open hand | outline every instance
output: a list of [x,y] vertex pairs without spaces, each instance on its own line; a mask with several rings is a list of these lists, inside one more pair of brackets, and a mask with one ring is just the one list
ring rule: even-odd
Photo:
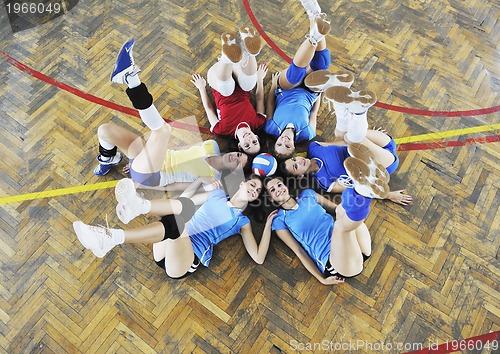
[[398,190],[396,191],[392,191],[388,194],[387,198],[391,200],[392,202],[403,205],[405,206],[410,205],[413,203],[413,196],[404,194],[404,190]]
[[280,72],[276,72],[272,74],[272,87],[275,88],[279,85],[278,84],[279,77],[281,73]]
[[206,80],[198,73],[193,73],[192,76],[192,80],[189,81],[191,82],[200,90],[204,89],[206,85]]
[[387,135],[388,135],[387,130],[385,128],[381,127],[375,127],[374,125],[373,130],[382,132],[383,133]]
[[322,281],[323,284],[326,285],[333,285],[340,284],[345,282],[345,279],[339,276],[330,276]]
[[268,71],[268,68],[266,63],[260,63],[257,70],[256,75],[257,73],[257,79],[259,80],[263,80],[266,75]]

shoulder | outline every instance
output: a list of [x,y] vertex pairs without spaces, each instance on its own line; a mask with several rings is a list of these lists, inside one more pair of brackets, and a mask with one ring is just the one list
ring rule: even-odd
[[250,220],[247,216],[243,215],[239,217],[238,224],[240,228],[241,229],[246,229],[250,228]]
[[220,189],[216,189],[210,194],[209,198],[212,199],[225,199],[227,198],[226,193],[224,190]]
[[312,199],[317,200],[317,195],[315,191],[311,189],[304,189],[299,195],[299,199],[310,198],[314,198]]

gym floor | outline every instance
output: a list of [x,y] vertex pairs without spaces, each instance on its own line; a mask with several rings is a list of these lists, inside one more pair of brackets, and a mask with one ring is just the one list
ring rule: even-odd
[[[71,226],[75,219],[90,223],[122,227],[115,213],[114,184],[125,176],[118,167],[101,179],[93,175],[97,150],[97,126],[112,121],[142,135],[147,132],[120,86],[108,81],[119,48],[125,40],[135,37],[134,57],[164,119],[183,122],[173,131],[172,147],[212,138],[197,90],[189,81],[192,72],[205,74],[220,53],[220,33],[254,22],[268,42],[257,59],[267,63],[271,72],[284,69],[308,30],[308,20],[299,0],[179,0],[95,1],[66,2],[66,13],[46,23],[22,30],[9,24],[6,5],[0,11],[0,141],[2,153],[0,161],[0,351],[10,353],[42,352],[71,353],[175,352],[268,353],[327,350],[408,352],[441,344],[453,350],[454,340],[482,336],[491,342],[482,352],[493,352],[494,341],[500,329],[500,215],[500,144],[500,6],[494,1],[421,0],[401,1],[318,1],[333,23],[327,42],[332,54],[332,70],[347,69],[356,74],[353,90],[368,88],[376,92],[380,101],[368,111],[370,125],[385,128],[398,141],[401,164],[389,182],[393,190],[403,189],[414,197],[414,204],[405,207],[386,201],[376,201],[366,222],[373,237],[373,254],[361,275],[341,285],[326,287],[315,280],[281,241],[274,237],[265,263],[257,266],[246,253],[238,235],[217,245],[211,265],[180,281],[169,280],[152,261],[151,245],[126,245],[115,248],[102,260],[80,245]],[[318,132],[327,140],[333,140],[335,120],[324,103],[318,116]],[[155,218],[139,217],[128,226],[144,225]],[[264,82],[269,88],[270,72]]]

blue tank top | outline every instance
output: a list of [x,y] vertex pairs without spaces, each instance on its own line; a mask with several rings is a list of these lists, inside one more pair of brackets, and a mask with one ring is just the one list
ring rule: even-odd
[[272,224],[272,230],[288,230],[301,245],[307,253],[315,262],[319,270],[323,273],[330,254],[330,246],[334,223],[333,217],[325,211],[325,210],[317,201],[316,193],[310,189],[303,190],[297,199],[298,204],[295,209],[286,210],[280,209]]
[[212,256],[214,245],[231,236],[239,233],[242,227],[250,222],[249,218],[241,214],[243,210],[230,206],[225,191],[219,189],[212,192],[209,198],[195,213],[189,222],[186,228],[188,234],[192,242],[194,252],[204,266],[208,266]]
[[309,124],[309,116],[313,106],[319,96],[301,87],[297,87],[290,90],[277,89],[275,92],[276,98],[276,107],[272,119],[267,120],[264,130],[268,134],[278,137],[290,122],[294,125],[296,134],[295,138],[295,142],[308,141],[315,137],[316,133]]
[[318,163],[321,168],[313,176],[316,181],[323,190],[330,192],[334,182],[342,175],[347,175],[347,172],[344,167],[344,162],[349,156],[347,146],[336,146],[338,145],[323,146],[316,142],[312,142],[309,146],[307,156],[309,158],[315,158],[322,161]]

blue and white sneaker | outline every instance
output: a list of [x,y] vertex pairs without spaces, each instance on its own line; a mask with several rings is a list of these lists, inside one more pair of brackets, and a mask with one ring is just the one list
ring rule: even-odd
[[140,71],[135,65],[132,54],[132,50],[134,45],[134,39],[131,39],[122,46],[118,55],[111,78],[111,82],[118,83],[127,84],[127,76],[134,75],[140,72]]
[[111,167],[115,166],[120,162],[122,158],[122,154],[120,152],[116,152],[118,153],[110,159],[106,161],[102,160],[102,157],[100,153],[97,157],[97,161],[99,162],[99,165],[94,168],[93,172],[95,176],[103,176],[107,174],[110,171]]

